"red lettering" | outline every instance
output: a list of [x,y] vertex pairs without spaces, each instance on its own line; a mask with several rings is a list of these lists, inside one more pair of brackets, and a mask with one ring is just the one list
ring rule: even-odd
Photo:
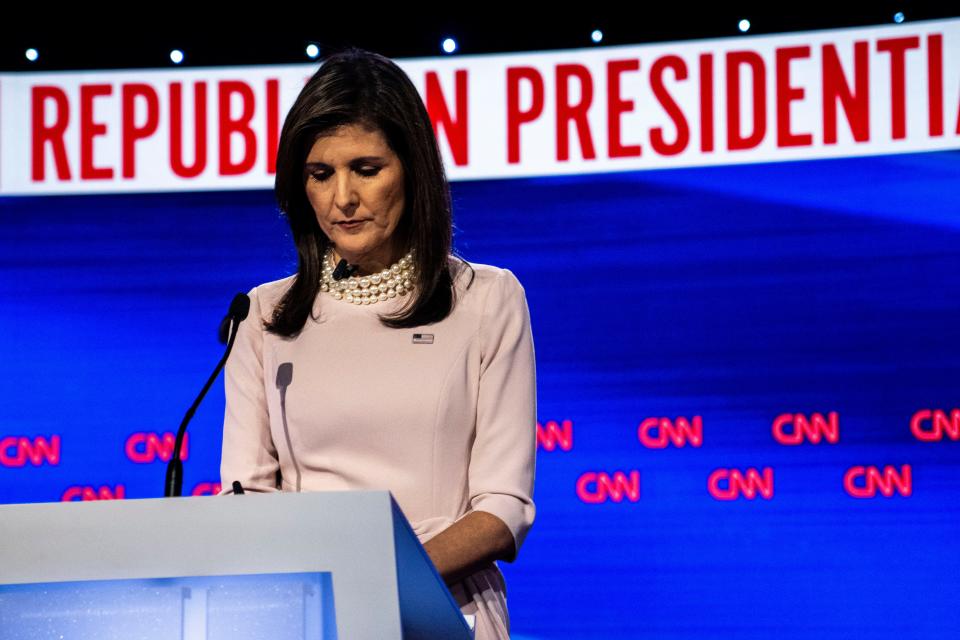
[[700,119],[701,151],[706,152],[714,151],[714,111],[713,88],[713,55],[708,53],[700,56],[699,60],[700,82]]
[[[128,459],[137,463],[151,463],[159,459],[167,463],[172,457],[177,434],[168,432],[162,434],[162,440],[155,432],[138,432],[130,435],[125,443],[125,452]],[[185,433],[180,453],[180,458],[183,462],[188,459],[189,441],[189,433]]]
[[[900,473],[893,465],[887,465],[882,472],[875,466],[855,466],[848,469],[843,478],[844,487],[848,494],[856,498],[871,498],[876,497],[878,489],[880,493],[886,497],[891,497],[894,493],[895,486],[899,493],[905,497],[912,495],[912,472],[911,465],[902,465]],[[861,486],[855,481],[860,478],[864,478],[864,482]]]
[[112,94],[112,86],[105,84],[100,85],[81,85],[80,91],[80,175],[82,180],[104,179],[105,180],[112,179],[114,174],[113,169],[109,167],[95,167],[93,163],[94,153],[94,138],[106,134],[107,128],[106,124],[94,121],[94,99],[100,96],[108,96]]
[[625,497],[631,502],[637,502],[640,498],[640,471],[634,470],[627,475],[620,471],[616,471],[611,475],[604,472],[585,472],[576,481],[576,491],[579,498],[586,503],[597,504],[610,501],[622,502]]
[[662,127],[654,127],[651,131],[651,145],[656,152],[662,155],[675,155],[681,153],[687,146],[689,142],[689,127],[686,119],[682,111],[666,89],[663,83],[663,72],[668,68],[672,70],[677,81],[686,80],[687,76],[687,68],[683,59],[675,55],[668,55],[657,59],[651,67],[651,81],[653,93],[672,121],[677,131],[676,140],[672,143],[665,143]]
[[188,166],[184,161],[184,128],[182,83],[176,82],[170,85],[170,115],[171,119],[170,128],[170,147],[171,167],[175,175],[181,178],[192,178],[201,174],[207,165],[207,86],[205,82],[194,82],[194,107],[193,112],[195,136],[194,163]]
[[943,67],[942,34],[928,34],[927,43],[928,98],[929,112],[929,136],[942,136],[944,132],[943,91]]
[[[581,64],[567,64],[557,66],[557,115],[556,120],[557,134],[557,161],[569,161],[569,125],[571,120],[575,126],[582,154],[585,159],[594,159],[596,155],[591,136],[587,114],[593,99],[593,85],[589,70]],[[571,105],[568,84],[571,78],[578,78],[581,91],[580,102]]]
[[[945,436],[954,441],[960,441],[960,409],[953,409],[948,417],[944,410],[918,410],[910,419],[910,429],[917,440],[928,442],[943,441]],[[924,426],[931,422],[930,428]]]
[[[220,175],[239,175],[247,172],[255,165],[257,152],[256,137],[251,125],[255,109],[255,97],[252,89],[247,83],[238,81],[224,81],[219,86],[219,111],[220,115],[219,146]],[[232,161],[232,139],[234,134],[239,134],[244,141],[243,154],[238,162]],[[233,117],[231,108],[233,95],[239,96],[242,110],[238,116]]]
[[95,488],[91,486],[72,486],[67,488],[61,496],[61,501],[89,501],[104,500],[125,499],[125,485],[120,484],[113,488],[106,486]]
[[[773,437],[778,443],[786,445],[798,445],[806,441],[817,444],[823,439],[833,444],[839,442],[839,421],[837,412],[829,412],[826,420],[821,413],[813,413],[809,421],[803,414],[782,414],[776,417],[772,426]],[[792,430],[787,428],[788,425],[793,426]]]
[[[135,178],[135,149],[137,140],[148,138],[156,132],[159,126],[159,98],[151,85],[143,83],[133,83],[122,86],[121,91],[122,111],[122,174],[124,178]],[[146,120],[141,126],[135,122],[136,102],[138,98],[144,98],[146,109]]]
[[634,110],[634,101],[620,98],[620,77],[623,72],[638,71],[640,67],[639,61],[635,59],[629,60],[611,60],[607,62],[608,118],[608,157],[641,157],[641,145],[623,145],[621,139],[621,114]]
[[877,40],[877,51],[890,53],[892,138],[899,139],[906,137],[905,58],[907,49],[919,48],[919,36],[906,37]]
[[280,115],[279,110],[280,94],[279,82],[276,78],[267,80],[266,87],[266,147],[267,173],[274,176],[276,172],[276,160],[279,143]]
[[[31,139],[32,181],[41,181],[45,180],[45,149],[48,143],[52,151],[58,180],[71,180],[71,174],[64,135],[69,123],[70,105],[66,93],[57,87],[39,85],[32,88],[31,95],[32,134]],[[53,104],[55,113],[53,122],[48,124],[46,118],[46,104],[49,99]]]
[[[507,124],[508,146],[508,163],[515,164],[520,162],[520,125],[536,120],[542,113],[544,105],[544,86],[543,79],[538,70],[532,67],[512,67],[507,69]],[[520,86],[522,81],[528,83],[532,91],[532,100],[529,108],[521,111],[520,104]]]
[[[708,476],[708,491],[714,499],[727,501],[734,500],[742,496],[752,500],[759,494],[765,499],[772,499],[774,492],[774,476],[772,467],[765,467],[761,473],[755,468],[748,468],[745,474],[736,469],[719,468],[714,471]],[[726,486],[722,485],[722,481],[727,481]]]
[[9,467],[25,467],[28,461],[35,467],[45,464],[54,465],[59,465],[61,458],[61,442],[60,435],[55,434],[48,439],[42,436],[29,437],[19,436],[8,436],[0,439],[0,466]]
[[[762,57],[754,51],[730,51],[726,55],[727,93],[727,145],[730,150],[742,150],[758,146],[765,135],[766,119],[765,68]],[[753,120],[752,131],[748,136],[741,133],[741,106],[740,67],[745,65],[752,73],[752,116]]]
[[536,428],[538,432],[536,436],[538,445],[548,451],[554,451],[558,446],[565,451],[570,451],[573,447],[573,432],[572,421],[566,419],[562,421],[562,428],[555,420],[548,421],[542,426],[538,423]]
[[790,102],[797,100],[802,100],[805,93],[803,87],[795,87],[790,84],[790,60],[801,58],[810,58],[810,46],[796,46],[798,47],[777,48],[775,53],[776,75],[777,142],[778,147],[797,146],[808,146],[812,144],[812,133],[795,134],[791,131],[790,118]]
[[671,441],[675,447],[682,447],[688,444],[699,448],[703,442],[702,416],[693,416],[692,423],[679,416],[674,422],[667,418],[661,418],[653,417],[643,420],[638,428],[638,438],[646,448],[666,448]]
[[195,496],[212,495],[218,495],[222,488],[220,482],[200,482],[192,489],[191,495]]
[[468,79],[467,70],[459,69],[455,72],[456,118],[453,118],[443,96],[443,92],[436,72],[427,73],[425,83],[425,105],[433,124],[435,135],[439,139],[439,131],[442,126],[446,135],[454,162],[458,167],[469,163],[468,144],[468,124],[469,120],[468,99]]
[[865,40],[854,43],[854,73],[856,90],[851,90],[843,71],[836,48],[833,44],[825,45],[822,52],[822,102],[824,134],[824,144],[837,144],[837,99],[841,103],[855,142],[866,142],[869,138],[869,57],[868,44]]

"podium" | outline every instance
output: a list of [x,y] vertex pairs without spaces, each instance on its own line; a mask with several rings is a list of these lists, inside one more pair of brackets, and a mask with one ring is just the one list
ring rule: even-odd
[[473,631],[389,491],[331,491],[76,502],[0,505],[0,634],[4,639],[65,638],[76,640],[122,638],[202,640],[206,639],[407,639],[432,638],[473,639]]

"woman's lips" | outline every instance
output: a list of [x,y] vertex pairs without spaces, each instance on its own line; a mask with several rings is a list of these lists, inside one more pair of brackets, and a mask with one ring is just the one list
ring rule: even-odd
[[353,230],[358,229],[365,224],[366,220],[360,221],[355,221],[347,223],[343,222],[336,224],[344,229],[349,230]]

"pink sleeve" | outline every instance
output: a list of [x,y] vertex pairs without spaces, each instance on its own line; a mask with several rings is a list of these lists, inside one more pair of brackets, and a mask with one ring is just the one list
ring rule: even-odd
[[535,506],[533,499],[536,447],[536,384],[534,347],[529,312],[524,289],[514,274],[504,268],[493,284],[485,302],[480,331],[481,357],[477,422],[468,475],[471,510],[486,511],[500,518],[510,530],[514,539],[514,550],[507,562],[513,562],[534,520]]
[[234,345],[224,369],[225,411],[223,429],[221,469],[221,490],[217,495],[232,494],[232,482],[238,480],[246,491],[263,492],[277,492],[278,455],[271,436],[266,400],[262,357],[264,332],[261,322],[262,317],[257,290],[255,286],[248,294],[250,298],[250,308],[247,318],[241,322]]

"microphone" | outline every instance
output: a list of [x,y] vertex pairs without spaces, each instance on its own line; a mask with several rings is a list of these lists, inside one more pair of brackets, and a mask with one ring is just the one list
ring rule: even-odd
[[196,410],[224,366],[233,347],[240,324],[248,315],[250,307],[250,299],[245,293],[238,293],[233,299],[226,317],[221,321],[219,336],[221,342],[227,344],[226,351],[199,394],[187,412],[179,427],[173,449],[172,456],[167,466],[164,493],[164,497],[178,497],[182,495],[183,466],[180,457],[184,437],[187,425],[192,418]]
[[221,322],[219,328],[218,337],[221,344],[227,344],[227,342],[232,320],[236,320],[238,323],[248,316],[250,303],[249,297],[245,294],[240,293],[236,295],[232,301],[227,314]]
[[335,280],[340,280],[344,278],[352,276],[359,268],[355,265],[349,265],[345,259],[341,258],[332,275]]

